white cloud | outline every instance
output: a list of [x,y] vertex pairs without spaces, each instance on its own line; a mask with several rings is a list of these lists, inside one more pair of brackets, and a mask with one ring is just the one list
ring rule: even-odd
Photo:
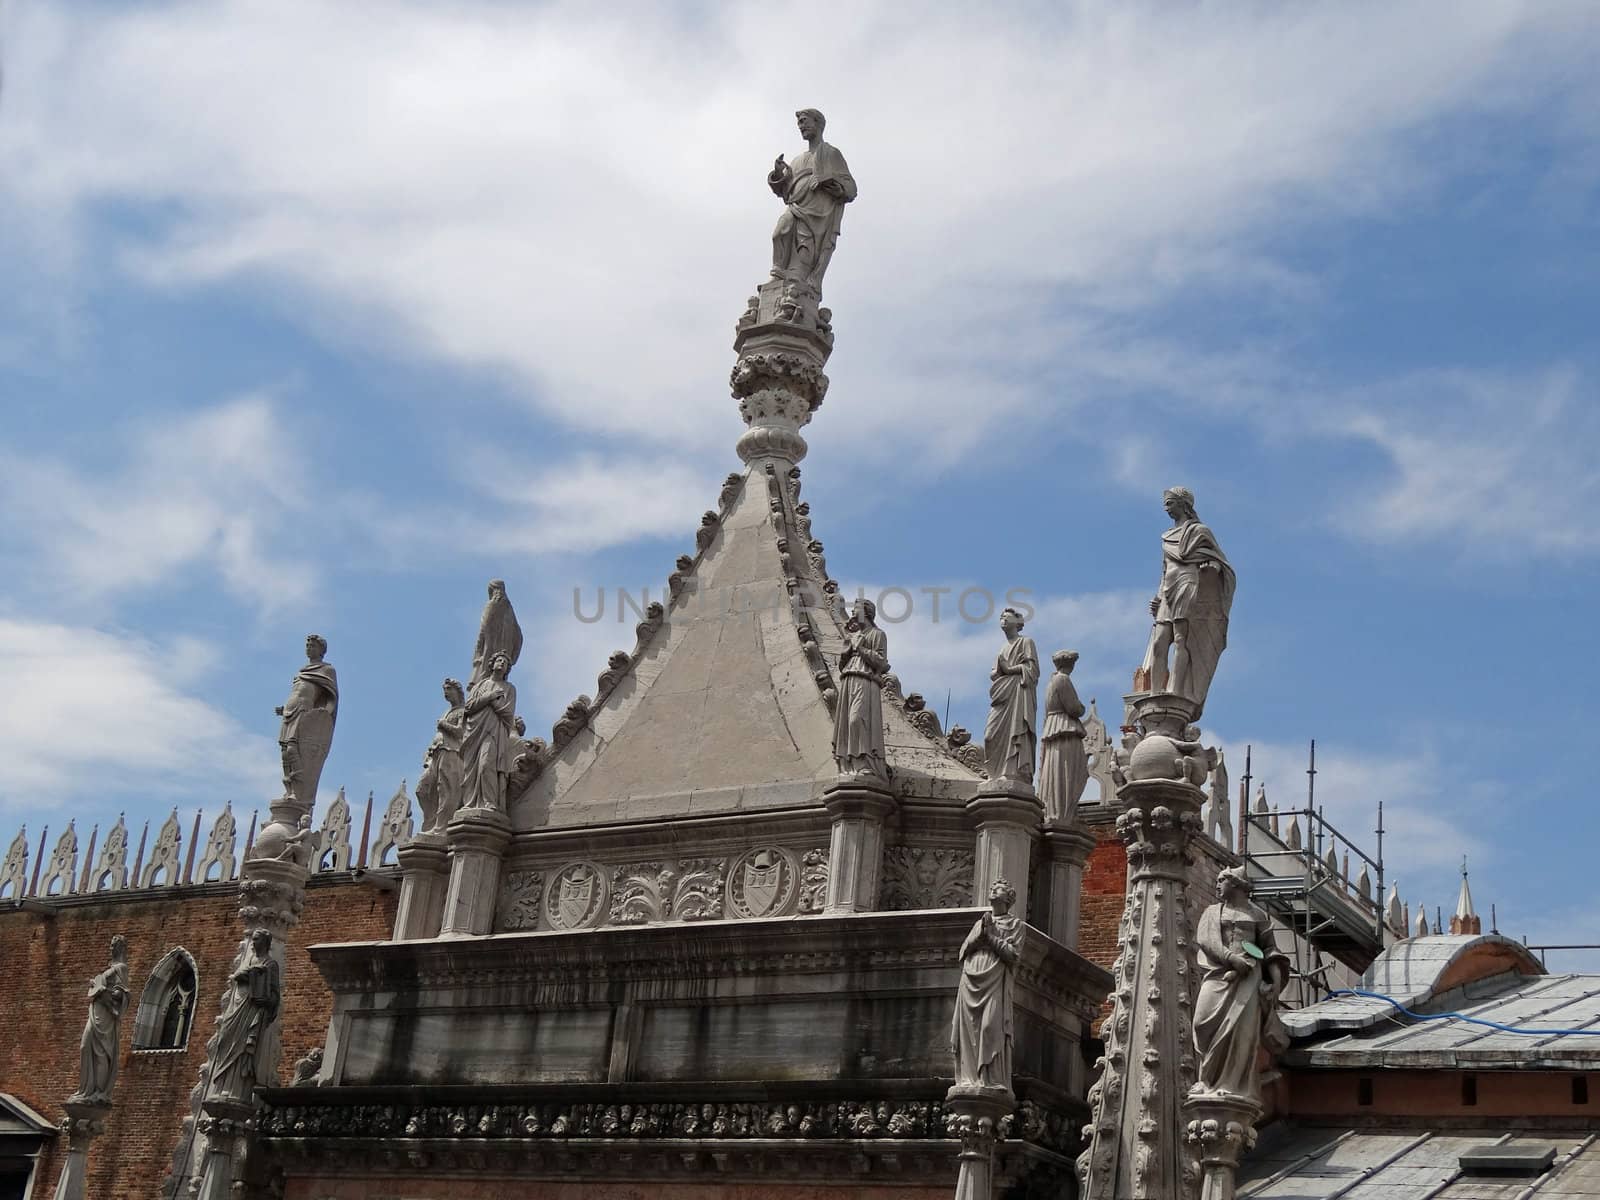
[[1353,504],[1340,518],[1340,527],[1356,536],[1386,542],[1461,539],[1477,554],[1502,559],[1528,555],[1571,556],[1600,550],[1600,532],[1593,515],[1600,498],[1600,468],[1593,451],[1600,442],[1600,388],[1573,370],[1554,370],[1534,375],[1440,372],[1408,377],[1353,405],[1354,411],[1327,423],[1352,438],[1369,443],[1384,455],[1389,468],[1383,487]]
[[[638,10],[624,23],[605,7],[563,5],[235,2],[119,11],[23,6],[10,19],[0,205],[32,228],[60,231],[106,200],[137,206],[148,234],[123,236],[127,264],[150,281],[177,287],[249,277],[287,283],[300,319],[444,359],[507,370],[535,406],[573,427],[700,444],[730,425],[723,379],[730,354],[704,331],[728,326],[762,273],[774,203],[760,178],[776,149],[794,150],[789,109],[820,103],[861,182],[828,284],[842,338],[836,366],[851,378],[857,433],[908,428],[948,459],[1031,397],[1069,406],[1073,397],[1037,396],[1030,368],[1092,354],[1099,338],[1070,314],[1145,307],[1197,281],[1295,294],[1307,284],[1263,249],[1266,233],[1328,214],[1379,213],[1432,180],[1408,141],[1453,114],[1529,109],[1586,77],[1583,4],[1460,3],[1443,22],[1432,11],[1378,3],[1234,12],[1084,3],[1049,15],[867,3],[812,12],[803,38],[784,9],[732,5],[707,22],[673,9]],[[798,91],[779,100],[771,87],[775,54]]]
[[278,784],[276,747],[270,739],[247,733],[218,709],[188,694],[216,664],[208,646],[182,637],[159,643],[103,630],[40,621],[0,618],[0,673],[9,681],[0,700],[0,728],[4,728],[6,753],[0,756],[0,807],[25,815],[38,805],[54,806],[73,799],[101,801],[120,795],[192,796],[214,801],[271,794]]
[[311,564],[284,548],[308,506],[296,461],[278,427],[270,400],[249,395],[203,411],[139,428],[129,439],[124,462],[99,471],[0,448],[0,497],[11,517],[6,538],[24,549],[39,587],[55,595],[102,597],[153,587],[195,568],[213,571],[232,595],[266,612],[305,604],[317,584]]

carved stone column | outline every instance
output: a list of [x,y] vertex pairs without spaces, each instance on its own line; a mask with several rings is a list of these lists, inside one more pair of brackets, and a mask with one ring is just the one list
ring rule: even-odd
[[766,458],[797,464],[805,455],[808,447],[800,431],[821,404],[829,382],[823,370],[834,342],[826,311],[807,304],[792,312],[784,308],[781,282],[772,280],[762,284],[737,326],[734,348],[739,356],[731,376],[731,388],[748,428],[735,446],[745,463]]
[[1183,1139],[1182,1104],[1195,1073],[1190,1014],[1191,940],[1185,886],[1189,839],[1200,831],[1203,791],[1191,781],[1191,763],[1175,746],[1198,707],[1178,696],[1158,694],[1133,698],[1135,722],[1144,735],[1132,750],[1127,769],[1128,782],[1119,790],[1117,830],[1128,848],[1128,879],[1114,972],[1113,1012],[1106,1025],[1102,1075],[1090,1091],[1092,1122],[1083,1133],[1088,1147],[1079,1161],[1083,1200],[1168,1200],[1193,1195],[1195,1172]]
[[1260,1104],[1246,1097],[1206,1093],[1192,1095],[1185,1101],[1184,1110],[1189,1119],[1184,1135],[1199,1161],[1201,1172],[1200,1200],[1234,1200],[1236,1174],[1242,1154],[1248,1151],[1256,1141],[1255,1127],[1264,1112]]
[[197,1200],[235,1200],[234,1184],[244,1150],[243,1143],[253,1127],[254,1103],[232,1099],[213,1098],[203,1101],[199,1127],[204,1139],[205,1150],[198,1178],[191,1190]]
[[62,1104],[67,1114],[60,1127],[68,1140],[68,1154],[62,1169],[54,1195],[55,1200],[85,1200],[87,1164],[91,1142],[104,1131],[106,1118],[110,1111],[110,1105],[90,1104],[69,1100]]
[[[163,1185],[163,1196],[171,1198],[205,1196],[228,1197],[233,1178],[224,1179],[220,1172],[232,1169],[245,1150],[236,1141],[247,1134],[251,1103],[209,1095],[219,1037],[215,1032],[209,1041],[199,1083],[191,1093],[191,1114],[184,1119],[183,1131],[173,1157],[173,1171]],[[287,934],[298,922],[310,869],[295,857],[257,857],[248,858],[241,869],[239,913],[245,928],[240,955],[258,929],[272,933],[271,957],[277,961],[281,980],[287,976],[286,956]],[[255,1058],[254,1086],[277,1086],[281,1056],[281,1013],[261,1030]],[[244,1116],[233,1121],[209,1112],[212,1105],[244,1105]],[[256,847],[282,846],[285,835],[278,826],[279,832],[259,838]],[[227,1145],[217,1146],[213,1134],[223,1137]],[[204,1186],[219,1190],[203,1192]]]
[[842,777],[824,792],[824,802],[831,820],[830,861],[826,907],[827,912],[872,912],[877,906],[882,864],[884,821],[895,810],[896,800],[886,783],[860,776]]
[[1043,922],[1044,931],[1057,942],[1070,949],[1077,949],[1079,936],[1082,881],[1087,860],[1095,845],[1095,839],[1085,826],[1075,823],[1066,824],[1046,823],[1043,829],[1044,868],[1040,880],[1043,893],[1036,906]]
[[425,831],[397,850],[397,858],[403,873],[393,936],[395,940],[418,940],[436,937],[440,933],[450,873],[450,865],[445,834]]
[[474,936],[491,932],[499,883],[501,861],[511,838],[511,822],[505,814],[491,809],[462,809],[448,824],[449,877],[440,930],[440,936]]
[[1018,892],[1014,912],[1024,915],[1029,912],[1028,895],[1033,848],[1040,838],[1043,809],[1031,784],[1015,779],[986,780],[966,808],[977,822],[973,895],[975,903],[982,903],[994,881],[1003,878]]
[[1004,1136],[1014,1107],[1014,1099],[1010,1093],[987,1089],[966,1089],[955,1087],[948,1092],[945,1100],[947,1133],[960,1138],[961,1144],[955,1200],[993,1200],[994,1154],[996,1142]]

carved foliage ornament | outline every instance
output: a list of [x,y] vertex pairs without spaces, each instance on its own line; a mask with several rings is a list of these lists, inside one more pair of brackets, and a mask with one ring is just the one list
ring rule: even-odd
[[907,910],[965,907],[971,903],[975,861],[973,852],[960,849],[895,846],[885,852],[883,868],[883,884],[886,909]]

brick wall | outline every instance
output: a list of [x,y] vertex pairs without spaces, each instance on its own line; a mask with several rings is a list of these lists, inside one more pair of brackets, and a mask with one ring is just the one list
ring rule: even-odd
[[[211,886],[153,893],[127,893],[104,902],[61,906],[51,915],[15,910],[0,912],[0,1090],[17,1095],[49,1119],[61,1118],[60,1102],[76,1089],[88,981],[106,967],[113,933],[127,937],[132,996],[121,1026],[122,1054],[112,1114],[91,1152],[86,1193],[97,1200],[153,1200],[166,1173],[217,1012],[227,973],[242,933],[234,886]],[[392,928],[396,897],[365,882],[321,879],[308,890],[302,921],[289,940],[283,1012],[284,1074],[310,1048],[324,1041],[332,1001],[305,950],[314,943],[386,938]],[[187,1046],[181,1050],[132,1052],[133,1016],[149,972],[168,951],[180,945],[195,958],[198,977],[197,1007]],[[35,1197],[51,1196],[66,1147],[62,1138],[42,1153],[33,1186]]]

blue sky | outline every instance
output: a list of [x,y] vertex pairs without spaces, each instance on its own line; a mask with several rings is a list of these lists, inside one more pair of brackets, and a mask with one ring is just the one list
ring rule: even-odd
[[[529,727],[540,733],[632,635],[630,621],[576,622],[572,590],[659,588],[730,469],[741,424],[727,390],[733,322],[765,270],[775,203],[762,180],[774,154],[798,150],[791,111],[817,105],[860,182],[826,286],[838,339],[804,471],[817,534],[846,586],[1030,588],[1040,643],[1080,648],[1079,678],[1110,714],[1144,646],[1165,485],[1187,483],[1236,566],[1240,591],[1205,725],[1234,755],[1248,742],[1275,801],[1303,796],[1305,741],[1316,736],[1329,815],[1363,833],[1386,801],[1390,868],[1408,901],[1450,907],[1465,852],[1480,905],[1535,941],[1600,941],[1592,900],[1593,623],[1599,502],[1600,11],[1584,3],[1198,5],[814,6],[803,23],[771,6],[606,6],[273,2],[120,6],[14,1],[0,15],[0,502],[1,831],[98,822],[265,806],[276,784],[275,718],[308,628],[327,635],[344,696],[324,789],[385,796],[417,771],[445,676],[466,670],[486,578],[504,576],[530,640],[516,674]],[[926,605],[888,635],[904,683],[977,728],[996,630],[929,618]]]

